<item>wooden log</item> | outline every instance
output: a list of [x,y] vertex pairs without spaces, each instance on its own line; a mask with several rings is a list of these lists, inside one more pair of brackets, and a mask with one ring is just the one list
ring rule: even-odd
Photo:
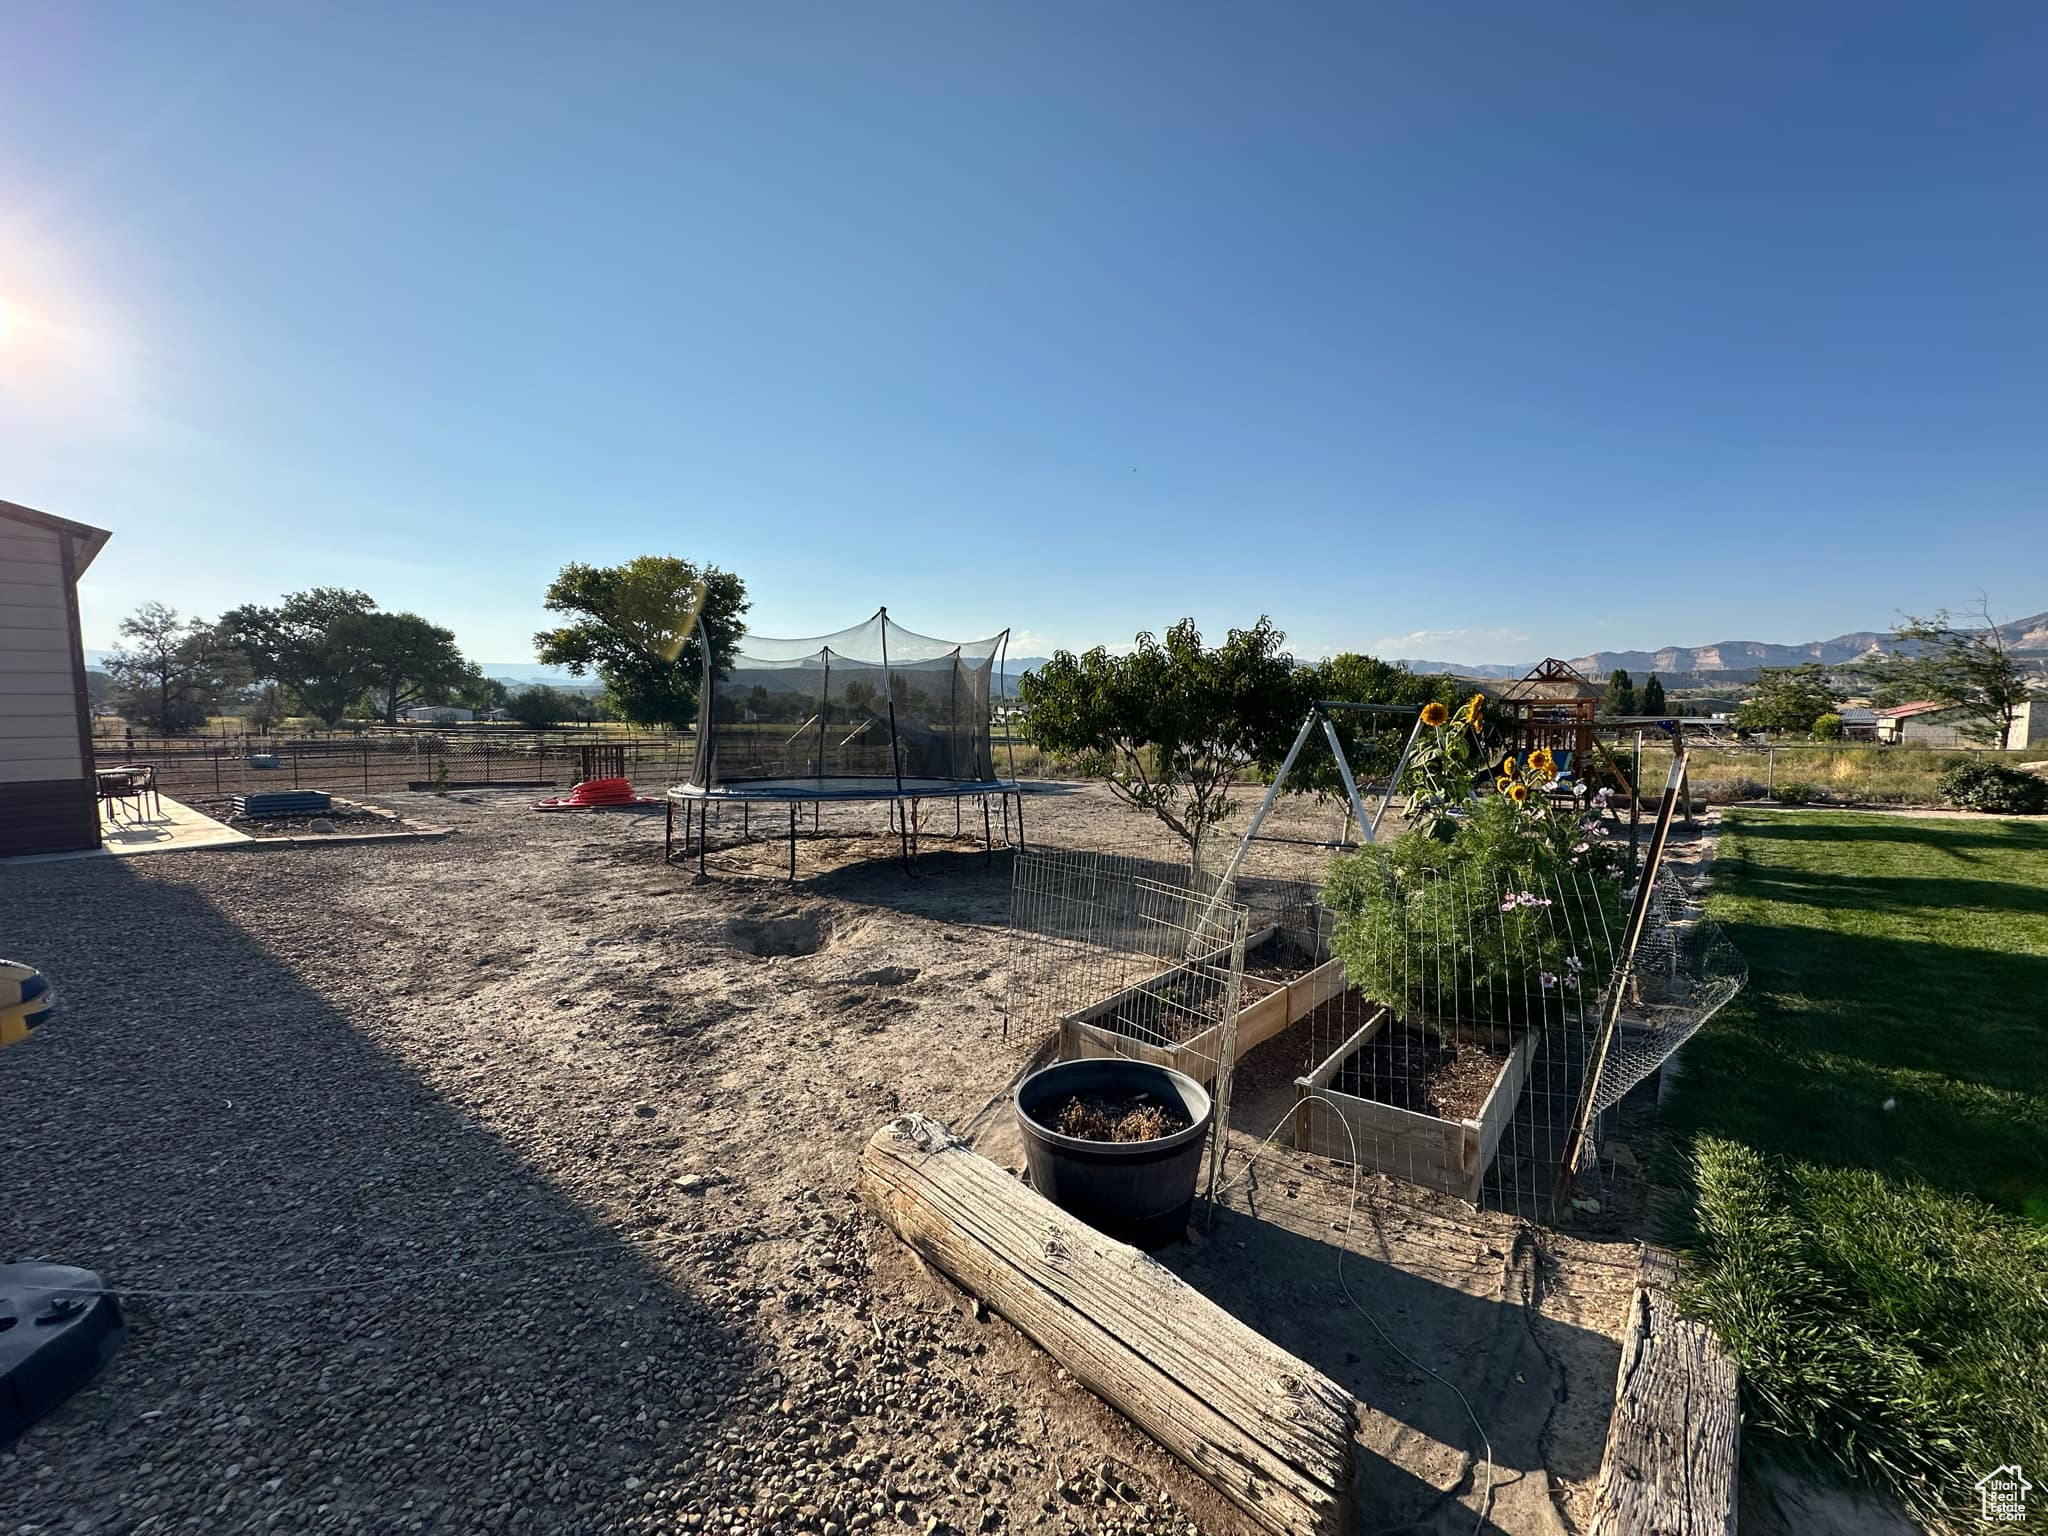
[[1730,1356],[1708,1328],[1680,1316],[1665,1286],[1671,1272],[1667,1257],[1646,1249],[1643,1274],[1633,1294],[1623,1339],[1616,1398],[1590,1524],[1591,1536],[1735,1536],[1739,1440],[1738,1374]]
[[1349,1536],[1353,1482],[1354,1402],[1338,1385],[1229,1315],[1150,1257],[1093,1231],[970,1150],[932,1118],[912,1114],[881,1127],[862,1152],[862,1193],[882,1218],[911,1248],[1034,1340],[1073,1376],[1157,1440],[1263,1528],[1290,1536]]

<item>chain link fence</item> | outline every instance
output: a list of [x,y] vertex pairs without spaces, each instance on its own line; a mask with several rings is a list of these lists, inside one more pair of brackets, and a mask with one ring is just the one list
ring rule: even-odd
[[581,733],[388,731],[353,735],[204,738],[103,738],[95,743],[96,767],[153,766],[161,792],[179,800],[206,800],[277,788],[314,788],[344,795],[479,787],[566,788],[587,777],[625,776],[657,793],[684,777],[693,742],[689,736],[593,736]]

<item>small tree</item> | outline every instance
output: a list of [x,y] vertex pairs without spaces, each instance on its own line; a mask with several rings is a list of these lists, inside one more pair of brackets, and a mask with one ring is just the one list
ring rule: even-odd
[[1654,716],[1664,716],[1668,709],[1664,687],[1658,677],[1653,673],[1646,678],[1638,701],[1640,714]]
[[574,700],[564,691],[545,684],[536,684],[511,695],[506,708],[515,720],[531,729],[547,729],[573,717],[575,712]]
[[1204,833],[1231,813],[1230,787],[1241,770],[1275,768],[1287,749],[1305,705],[1292,658],[1281,649],[1285,637],[1263,615],[1253,628],[1231,631],[1224,645],[1206,648],[1192,618],[1170,628],[1163,643],[1150,632],[1138,635],[1132,652],[1118,657],[1099,647],[1079,657],[1063,649],[1019,684],[1030,737],[1046,752],[1079,758],[1086,773],[1104,778],[1113,794],[1135,807],[1150,811],[1187,844],[1199,865]]
[[1837,741],[1842,739],[1845,733],[1845,723],[1841,714],[1832,711],[1820,714],[1815,720],[1811,729],[1811,734],[1816,740]]
[[276,682],[264,682],[250,689],[243,700],[243,717],[249,728],[258,735],[269,735],[285,716],[285,702],[282,688]]
[[1810,733],[1820,716],[1834,711],[1839,699],[1822,666],[1815,662],[1791,667],[1762,669],[1753,693],[1735,712],[1734,723],[1738,729]]
[[1947,704],[1966,713],[1961,732],[1980,743],[2002,747],[2011,741],[2019,708],[2026,703],[2035,687],[2022,664],[2010,654],[2002,629],[1992,617],[1987,599],[1980,598],[1977,607],[1964,617],[1981,622],[1958,624],[1945,608],[1929,618],[1908,617],[1894,630],[1895,648],[1872,656],[1862,666],[1877,702],[1885,706],[1925,700]]
[[455,691],[455,696],[462,705],[471,709],[480,717],[505,706],[509,695],[504,682],[486,676],[472,663],[464,680]]
[[1604,692],[1597,708],[1600,715],[1606,717],[1632,716],[1638,713],[1636,694],[1629,674],[1625,669],[1616,668],[1611,673]]
[[218,628],[196,619],[182,620],[175,609],[161,603],[148,601],[118,626],[124,645],[108,657],[104,667],[113,680],[117,706],[129,724],[157,734],[174,734],[202,727],[230,695],[250,680],[245,660]]
[[594,670],[605,684],[610,701],[624,719],[639,724],[687,728],[696,717],[703,661],[695,627],[700,611],[720,672],[743,630],[742,617],[748,605],[743,581],[732,573],[669,556],[641,556],[615,568],[568,564],[549,587],[544,602],[548,610],[578,616],[573,623],[535,635],[536,654],[544,664],[563,666],[576,678]]

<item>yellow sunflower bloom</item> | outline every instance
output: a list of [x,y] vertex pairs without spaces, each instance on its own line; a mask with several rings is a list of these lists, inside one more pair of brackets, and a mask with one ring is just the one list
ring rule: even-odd
[[1476,726],[1479,720],[1480,712],[1483,706],[1484,698],[1482,694],[1475,693],[1465,707],[1461,714],[1461,719],[1464,724]]
[[1528,760],[1530,768],[1539,773],[1548,775],[1554,771],[1555,761],[1551,752],[1547,749],[1539,748],[1531,753]]
[[1432,701],[1423,707],[1422,718],[1424,724],[1434,727],[1445,725],[1449,717],[1447,708],[1441,703]]
[[1516,763],[1513,756],[1508,756],[1503,761],[1501,770],[1503,775],[1513,775],[1516,770]]
[[1507,794],[1516,786],[1513,780],[1505,776],[1497,778],[1496,785],[1497,791],[1503,794]]
[[1518,803],[1526,802],[1529,797],[1528,787],[1520,783],[1513,783],[1507,792],[1512,800]]

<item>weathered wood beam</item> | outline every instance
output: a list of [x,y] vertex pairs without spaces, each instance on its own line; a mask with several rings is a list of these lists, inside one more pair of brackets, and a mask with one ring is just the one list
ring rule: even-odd
[[1038,1343],[1067,1371],[1188,1465],[1260,1526],[1284,1536],[1349,1536],[1352,1498],[1354,1403],[1343,1389],[1222,1310],[1150,1257],[1090,1229],[967,1148],[936,1120],[912,1114],[881,1127],[862,1152],[862,1195],[911,1248]]
[[1738,1374],[1730,1356],[1708,1328],[1680,1316],[1666,1287],[1675,1272],[1667,1254],[1646,1248],[1642,1276],[1632,1296],[1623,1338],[1616,1399],[1590,1525],[1592,1536],[1735,1536],[1739,1443]]

